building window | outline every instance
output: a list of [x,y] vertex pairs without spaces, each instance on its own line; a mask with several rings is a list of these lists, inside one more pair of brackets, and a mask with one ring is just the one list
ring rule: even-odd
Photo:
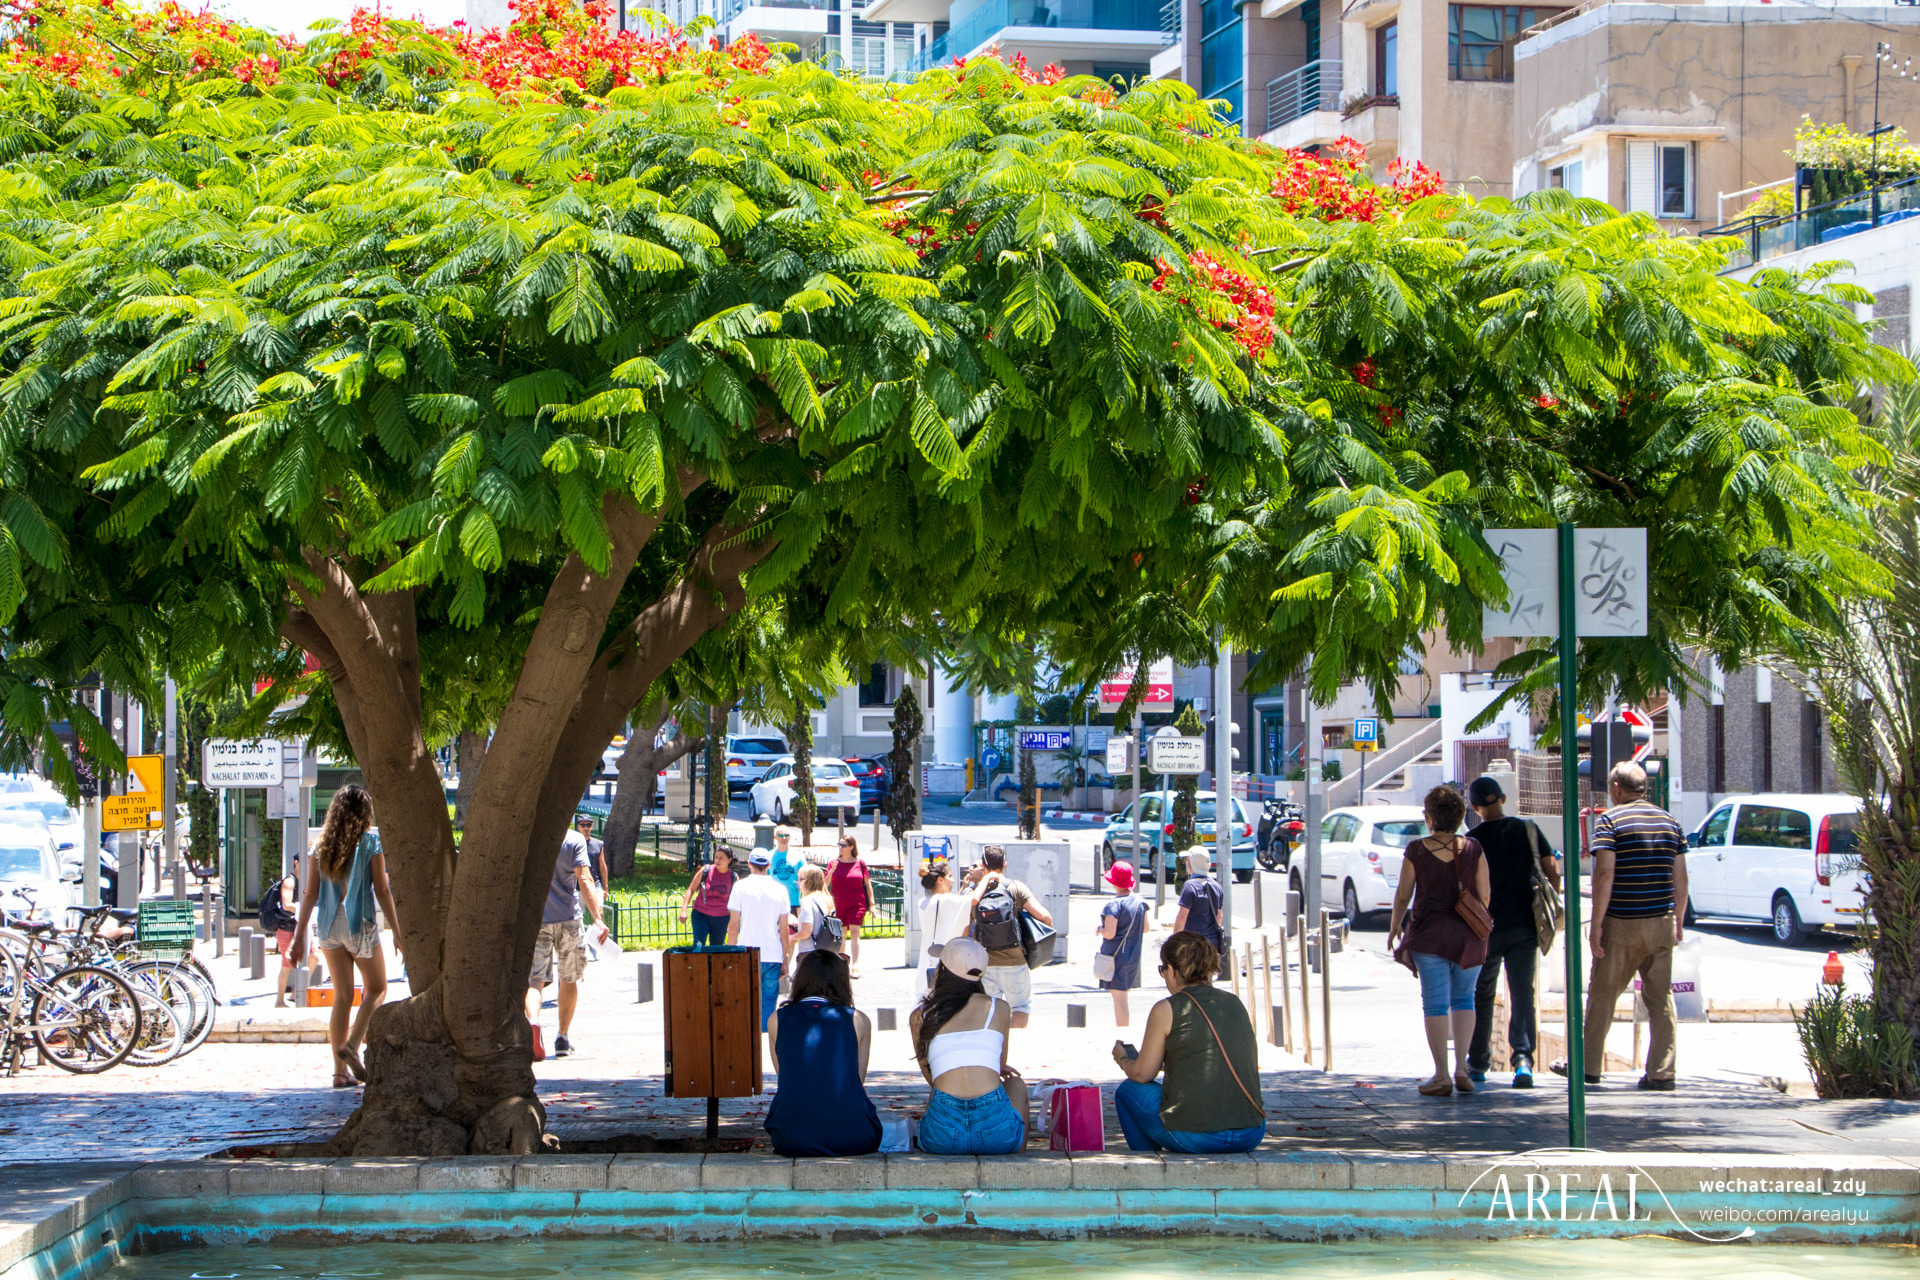
[[1530,7],[1475,5],[1449,5],[1449,80],[1511,82],[1513,78],[1513,51],[1526,29],[1561,11],[1560,7]]
[[1374,30],[1374,94],[1381,97],[1397,97],[1397,20],[1384,24]]
[[1722,794],[1726,793],[1726,759],[1725,704],[1714,704],[1711,709],[1711,727],[1709,745],[1710,760],[1709,765],[1709,791]]
[[890,706],[897,695],[893,672],[887,663],[872,663],[867,676],[857,687],[858,706],[863,707],[877,707]]
[[1200,7],[1201,41],[1200,96],[1205,99],[1221,99],[1227,102],[1226,118],[1237,123],[1243,118],[1243,26],[1239,4],[1232,0],[1202,0]]
[[1658,217],[1689,218],[1693,216],[1694,165],[1692,143],[1668,144],[1652,142],[1630,141],[1627,145],[1628,174],[1627,205],[1629,212],[1646,212]]
[[1760,790],[1765,793],[1773,790],[1772,703],[1759,703],[1757,709],[1758,715],[1757,732],[1760,763]]
[[1309,63],[1317,61],[1321,58],[1321,7],[1318,0],[1309,0],[1300,9],[1305,30],[1305,61]]
[[1564,189],[1579,197],[1582,192],[1582,183],[1583,161],[1575,160],[1550,169],[1548,173],[1548,187],[1554,189]]

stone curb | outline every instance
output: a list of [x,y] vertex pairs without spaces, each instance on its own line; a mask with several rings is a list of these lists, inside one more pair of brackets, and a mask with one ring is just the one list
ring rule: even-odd
[[[146,1230],[186,1243],[235,1230],[261,1240],[279,1233],[338,1231],[363,1239],[422,1234],[475,1239],[513,1229],[573,1234],[621,1231],[672,1239],[823,1236],[841,1230],[894,1234],[965,1223],[1025,1234],[1225,1231],[1288,1236],[1498,1236],[1498,1187],[1527,1218],[1559,1204],[1561,1233],[1622,1234],[1679,1229],[1667,1216],[1643,1216],[1668,1199],[1693,1211],[1722,1204],[1855,1210],[1862,1227],[1770,1228],[1784,1239],[1920,1241],[1920,1157],[1550,1153],[1445,1158],[1266,1149],[1245,1155],[1038,1152],[979,1158],[915,1154],[796,1160],[751,1154],[228,1160],[0,1166],[0,1280],[92,1280]],[[1637,1196],[1643,1214],[1633,1223],[1565,1218],[1603,1188]]]

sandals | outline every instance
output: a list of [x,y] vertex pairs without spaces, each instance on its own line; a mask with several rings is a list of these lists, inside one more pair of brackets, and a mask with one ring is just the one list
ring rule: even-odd
[[337,1062],[345,1067],[355,1082],[364,1082],[367,1078],[365,1069],[356,1050],[346,1046],[342,1046],[333,1050]]
[[1453,1081],[1453,1087],[1456,1092],[1463,1094],[1474,1094],[1475,1087],[1469,1076],[1462,1074],[1456,1074]]
[[1418,1093],[1424,1096],[1435,1097],[1448,1097],[1456,1090],[1452,1081],[1444,1080],[1437,1082],[1431,1081],[1418,1085]]

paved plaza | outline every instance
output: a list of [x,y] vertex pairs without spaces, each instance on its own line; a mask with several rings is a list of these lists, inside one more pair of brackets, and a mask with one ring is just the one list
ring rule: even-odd
[[[233,1042],[231,1037],[320,1032],[324,1010],[273,1010],[271,982],[243,982],[230,951],[213,965],[231,1002],[222,1014],[220,1040],[173,1064],[81,1077],[38,1067],[0,1085],[0,1162],[181,1157],[241,1146],[324,1141],[353,1112],[360,1091],[334,1088],[324,1043]],[[1266,1043],[1260,1047],[1271,1147],[1362,1153],[1472,1154],[1564,1146],[1567,1138],[1564,1081],[1541,1070],[1534,1091],[1516,1091],[1497,1078],[1473,1097],[1422,1099],[1413,1088],[1428,1070],[1413,981],[1384,954],[1385,928],[1362,925],[1332,963],[1333,1071],[1325,1071],[1320,979],[1310,974],[1314,1051],[1311,1062]],[[1681,1026],[1679,1092],[1642,1094],[1625,1071],[1589,1093],[1589,1145],[1611,1151],[1920,1154],[1920,1104],[1828,1101],[1784,1095],[1761,1078],[1805,1079],[1790,1021],[1743,1021]],[[637,967],[659,956],[631,953],[590,966],[573,1032],[577,1052],[536,1066],[551,1131],[564,1143],[641,1136],[658,1140],[699,1136],[705,1102],[662,1096],[662,1005],[637,1003]],[[1093,980],[1088,956],[1102,896],[1090,893],[1093,833],[1073,830],[1076,862],[1069,962],[1039,971],[1032,1026],[1013,1035],[1012,1060],[1030,1082],[1085,1081],[1107,1086],[1109,1149],[1121,1146],[1109,1095],[1119,1076],[1109,1056],[1115,1038],[1136,1039],[1156,990],[1133,992],[1131,1029],[1116,1029],[1110,997]],[[868,1087],[883,1115],[918,1115],[927,1099],[905,1028],[920,983],[896,938],[864,947],[855,998],[871,1014],[893,1010],[897,1029],[877,1032]],[[1806,997],[1825,953],[1771,948],[1740,930],[1709,929],[1704,974],[1728,1004]],[[778,1079],[769,1071],[766,1095],[722,1102],[723,1146],[767,1145],[760,1124]],[[1297,999],[1300,977],[1295,950],[1270,975]],[[1252,893],[1237,895],[1243,935],[1254,939]],[[1632,1029],[1618,1025],[1609,1048],[1629,1055]],[[1282,897],[1279,877],[1266,876],[1267,905]],[[1085,1008],[1086,1028],[1067,1026],[1070,1006]],[[542,1016],[551,1045],[557,1019],[551,1001]]]

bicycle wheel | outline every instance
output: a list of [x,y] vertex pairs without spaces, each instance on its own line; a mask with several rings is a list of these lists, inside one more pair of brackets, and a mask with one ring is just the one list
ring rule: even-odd
[[158,994],[137,984],[133,984],[141,1015],[139,1038],[126,1059],[130,1065],[144,1067],[159,1066],[183,1053],[184,1039],[180,1023],[173,1010]]
[[216,1002],[211,988],[196,971],[174,961],[147,960],[121,966],[121,970],[131,981],[147,985],[166,1000],[182,1030],[182,1043],[176,1056],[190,1052],[205,1042],[213,1029]]
[[104,969],[84,966],[60,972],[45,982],[35,984],[31,1028],[34,1042],[44,1060],[75,1074],[96,1074],[124,1062],[139,1041],[141,1033],[141,1004],[132,986],[120,976]]

